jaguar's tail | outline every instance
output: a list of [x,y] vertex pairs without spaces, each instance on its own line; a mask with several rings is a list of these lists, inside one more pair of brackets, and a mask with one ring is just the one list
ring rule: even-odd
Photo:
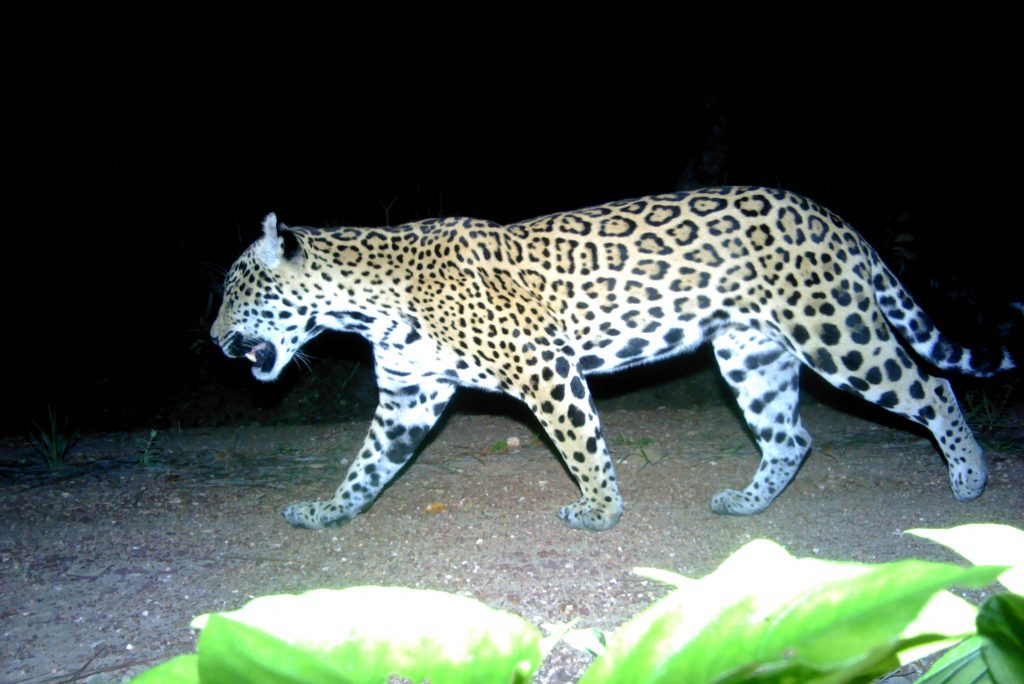
[[871,273],[876,301],[890,324],[917,353],[941,370],[951,370],[977,377],[987,377],[1015,368],[1015,364],[1006,346],[970,350],[954,342],[937,329],[932,321],[876,253],[870,249]]

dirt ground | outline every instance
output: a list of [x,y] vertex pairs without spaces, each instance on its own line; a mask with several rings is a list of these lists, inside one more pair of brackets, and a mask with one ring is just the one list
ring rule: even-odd
[[[664,588],[631,574],[634,566],[664,567],[695,578],[710,572],[743,543],[761,537],[777,540],[796,555],[875,562],[912,557],[954,561],[945,549],[900,532],[912,527],[946,527],[969,522],[1000,522],[1024,527],[1024,458],[1019,440],[989,451],[990,476],[986,494],[972,503],[958,503],[951,495],[940,458],[930,442],[904,425],[888,426],[817,404],[803,410],[816,447],[792,486],[765,513],[749,519],[712,515],[708,501],[719,488],[745,486],[758,463],[755,449],[735,414],[724,403],[703,409],[603,410],[604,427],[617,461],[626,510],[617,528],[595,534],[566,528],[554,516],[559,507],[579,497],[574,483],[530,423],[504,416],[454,414],[436,431],[427,447],[366,514],[335,530],[308,531],[289,528],[278,513],[286,503],[332,494],[364,432],[365,421],[306,427],[230,427],[161,431],[150,447],[151,466],[139,465],[149,432],[83,437],[67,467],[54,475],[25,466],[33,457],[21,439],[0,445],[0,518],[0,683],[117,682],[178,654],[194,651],[196,636],[187,626],[195,614],[237,608],[256,595],[365,584],[401,585],[460,593],[519,614],[537,625],[579,618],[578,626],[611,630],[664,593]],[[536,682],[575,682],[591,658],[561,645],[549,656]],[[1024,429],[1024,412],[1018,411],[1013,424]]]

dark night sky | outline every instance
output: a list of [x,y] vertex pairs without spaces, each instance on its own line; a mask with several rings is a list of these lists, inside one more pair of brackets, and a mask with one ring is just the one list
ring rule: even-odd
[[[309,91],[304,97],[197,93],[193,96],[121,93],[112,98],[53,98],[28,114],[7,169],[15,177],[4,273],[7,316],[17,316],[18,325],[5,325],[8,397],[20,410],[8,413],[10,424],[45,411],[46,404],[74,406],[120,396],[142,403],[156,401],[195,373],[196,357],[188,348],[206,334],[197,330],[218,273],[257,235],[260,218],[273,209],[285,223],[375,225],[456,213],[505,222],[616,199],[673,190],[684,167],[706,140],[713,122],[705,97],[646,91],[581,89],[568,86],[534,97],[480,100],[443,94],[331,97]],[[1005,102],[913,93],[861,93],[856,97],[787,92],[774,97],[721,95],[716,105],[725,122],[731,183],[785,186],[826,204],[878,244],[888,231],[911,231],[930,268],[954,269],[996,299],[1000,288],[1022,286],[1006,273],[1017,251],[1001,241],[1021,228],[993,200],[1012,184],[998,163],[1018,142],[1007,137],[1017,113]],[[968,240],[967,247],[946,248],[949,239]]]

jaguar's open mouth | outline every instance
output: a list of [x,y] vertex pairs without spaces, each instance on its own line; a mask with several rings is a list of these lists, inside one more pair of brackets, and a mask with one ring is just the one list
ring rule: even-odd
[[273,345],[267,342],[260,341],[249,349],[245,354],[245,358],[252,362],[261,373],[266,374],[272,370],[276,361],[276,352]]
[[276,347],[270,342],[257,338],[246,337],[239,334],[233,334],[225,346],[225,351],[228,356],[235,358],[243,356],[254,364],[254,372],[261,376],[267,376],[274,368],[277,358]]

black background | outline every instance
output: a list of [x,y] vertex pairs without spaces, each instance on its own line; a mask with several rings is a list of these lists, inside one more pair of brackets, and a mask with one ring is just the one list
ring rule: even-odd
[[258,235],[260,219],[270,210],[291,225],[382,225],[441,215],[466,215],[503,222],[619,199],[674,190],[687,163],[701,152],[716,121],[724,122],[729,183],[779,186],[805,194],[843,216],[872,241],[951,335],[969,343],[991,334],[975,314],[978,308],[1003,311],[1007,301],[1024,299],[1017,236],[1022,232],[1015,169],[1019,107],[1000,91],[939,83],[812,85],[790,76],[760,83],[755,93],[740,87],[713,93],[688,76],[640,84],[616,74],[549,78],[537,88],[507,72],[479,76],[482,95],[437,75],[416,79],[415,89],[376,76],[372,85],[328,77],[265,88],[250,76],[243,85],[230,68],[207,75],[199,85],[173,71],[110,74],[106,66],[71,67],[59,78],[31,83],[9,105],[18,123],[9,129],[6,161],[10,207],[5,233],[3,360],[7,400],[3,428],[17,432],[52,405],[66,414],[94,415],[98,403],[132,404],[146,426],[183,385],[196,381],[211,356],[205,331],[217,309],[217,285],[233,259]]

